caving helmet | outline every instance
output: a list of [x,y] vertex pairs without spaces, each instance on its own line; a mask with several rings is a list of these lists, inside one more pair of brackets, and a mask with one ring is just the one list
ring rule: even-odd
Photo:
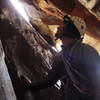
[[[82,18],[75,16],[65,15],[63,18],[63,28],[58,28],[58,32],[56,34],[56,38],[60,38],[61,39],[63,37],[67,37],[72,38],[76,39],[74,38],[79,39],[83,39],[86,28],[86,26],[85,22]],[[61,25],[60,27],[62,27]]]

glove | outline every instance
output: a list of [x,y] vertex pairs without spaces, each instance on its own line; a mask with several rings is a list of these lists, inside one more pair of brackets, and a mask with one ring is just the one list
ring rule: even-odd
[[31,82],[31,80],[27,77],[22,75],[21,77],[20,75],[20,81],[22,85],[22,86],[26,91],[30,90]]

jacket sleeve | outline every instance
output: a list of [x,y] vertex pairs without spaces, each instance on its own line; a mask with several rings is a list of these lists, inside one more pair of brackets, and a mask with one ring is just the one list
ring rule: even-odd
[[61,62],[57,63],[55,67],[55,62],[53,68],[53,69],[48,72],[48,74],[44,80],[37,83],[35,83],[31,84],[30,89],[31,87],[31,90],[35,91],[36,90],[40,90],[48,88],[54,85],[59,79],[61,77],[64,75],[64,70],[65,72],[63,65],[63,63]]
[[90,73],[89,73],[92,84],[93,82],[94,94],[94,100],[100,100],[100,56],[95,55],[91,56],[94,57],[90,59],[92,59],[90,63],[90,67],[91,65],[92,69],[90,69]]

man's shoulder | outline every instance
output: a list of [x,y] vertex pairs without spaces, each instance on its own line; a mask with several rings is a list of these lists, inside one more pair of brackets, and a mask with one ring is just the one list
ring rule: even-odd
[[87,44],[81,43],[79,46],[79,50],[82,52],[88,54],[86,53],[91,54],[89,53],[94,54],[98,54],[97,50],[93,47]]
[[73,57],[83,61],[91,60],[92,58],[92,60],[99,59],[100,61],[100,56],[98,52],[97,53],[96,49],[91,46],[87,44],[82,43],[78,45],[74,50],[72,55]]

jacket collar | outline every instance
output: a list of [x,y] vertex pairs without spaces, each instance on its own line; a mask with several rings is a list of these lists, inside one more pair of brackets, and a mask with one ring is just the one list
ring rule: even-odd
[[66,47],[65,48],[62,44],[61,48],[62,46],[62,51],[66,51],[66,52],[71,50],[71,48],[77,44],[79,44],[83,41],[81,40],[75,40],[71,43]]

